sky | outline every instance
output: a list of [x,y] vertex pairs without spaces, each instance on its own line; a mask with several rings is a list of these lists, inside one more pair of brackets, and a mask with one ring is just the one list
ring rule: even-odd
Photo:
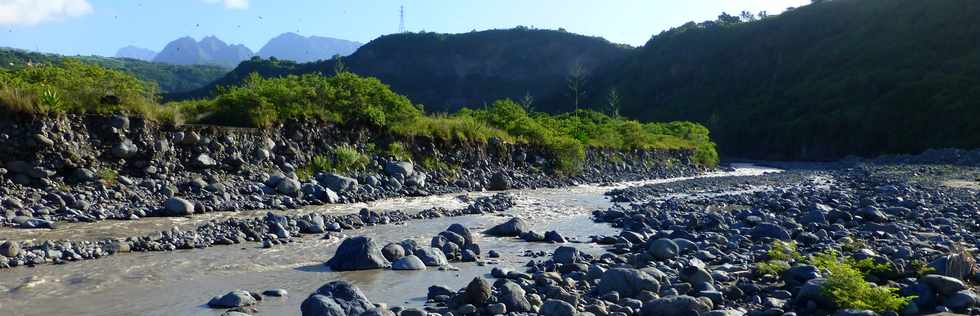
[[408,31],[456,33],[499,28],[511,28],[519,25],[547,29],[563,28],[574,33],[603,37],[613,42],[641,46],[654,34],[689,21],[713,20],[722,12],[736,14],[742,11],[778,13],[789,7],[802,6],[811,0],[472,0],[358,0],[352,1],[322,0],[0,0],[0,46],[71,55],[95,55],[112,56],[121,47],[131,45],[160,51],[168,42],[187,35],[199,39],[205,36],[214,35],[231,44],[244,44],[256,52],[270,39],[284,32],[340,38],[365,43],[379,36],[397,32],[399,24],[399,7],[405,5],[405,24]]

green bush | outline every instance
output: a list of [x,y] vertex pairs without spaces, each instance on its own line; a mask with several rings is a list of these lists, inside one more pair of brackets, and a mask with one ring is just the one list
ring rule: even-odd
[[812,256],[811,263],[822,270],[829,272],[822,290],[829,297],[841,308],[847,308],[871,310],[880,313],[888,311],[899,311],[915,297],[902,297],[896,294],[897,288],[874,286],[864,279],[868,272],[861,272],[861,265],[855,261],[841,260],[836,252],[829,251]]
[[788,242],[777,240],[773,242],[773,243],[767,253],[768,259],[767,261],[756,263],[756,270],[758,274],[769,275],[779,276],[791,267],[790,262],[802,260],[802,256],[797,249],[797,245],[796,241]]
[[50,113],[102,114],[119,113],[142,116],[152,120],[163,119],[168,120],[177,118],[172,110],[157,105],[157,90],[155,85],[146,83],[130,75],[120,71],[107,69],[73,59],[65,59],[59,66],[48,65],[30,66],[9,70],[0,68],[0,107],[12,112],[45,114]]
[[396,142],[388,143],[387,148],[384,152],[385,156],[393,157],[398,160],[403,161],[413,161],[413,155],[411,151],[401,142]]
[[361,152],[354,147],[353,146],[344,144],[335,148],[333,154],[334,154],[333,169],[334,171],[343,172],[351,172],[365,169],[370,162],[370,158],[365,154]]

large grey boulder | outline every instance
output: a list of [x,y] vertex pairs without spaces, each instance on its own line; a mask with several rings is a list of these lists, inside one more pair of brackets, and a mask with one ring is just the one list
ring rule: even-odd
[[778,225],[771,223],[760,223],[753,228],[750,233],[751,237],[756,240],[763,238],[768,238],[780,240],[787,240],[791,239],[790,234],[782,227]]
[[165,201],[164,206],[165,216],[186,216],[194,214],[194,204],[187,200],[179,197],[172,197]]
[[613,268],[603,273],[598,285],[597,289],[599,293],[604,294],[614,291],[619,293],[623,297],[634,297],[643,291],[650,291],[654,293],[658,293],[660,289],[660,282],[653,276],[640,270],[625,268]]
[[404,256],[394,261],[391,266],[392,270],[408,270],[413,271],[422,270],[426,270],[426,265],[417,256],[413,255],[407,255],[409,256]]
[[530,230],[529,226],[522,218],[514,217],[506,222],[495,226],[485,231],[485,233],[493,236],[508,237],[515,237],[521,235],[521,234]]
[[706,313],[712,309],[712,304],[709,298],[696,298],[685,295],[673,295],[653,300],[646,303],[642,306],[640,316],[681,316],[698,315]]
[[382,253],[387,260],[392,261],[398,260],[406,255],[406,250],[402,245],[395,243],[390,243],[382,248]]
[[415,249],[414,254],[427,266],[432,266],[434,267],[445,266],[449,264],[447,259],[444,253],[439,249],[432,247],[422,247]]
[[960,291],[967,289],[967,286],[960,280],[955,278],[934,274],[930,274],[921,277],[918,282],[927,286],[935,292],[943,296],[953,295]]
[[577,263],[583,261],[582,255],[578,249],[573,247],[565,246],[561,246],[555,250],[552,258],[554,262],[561,264],[572,264]]
[[335,316],[358,315],[375,308],[369,299],[356,287],[346,281],[333,281],[321,287],[312,295],[305,300],[301,306],[302,315],[307,316],[313,316],[328,315]]
[[533,307],[526,297],[526,291],[522,288],[518,284],[508,280],[504,280],[498,287],[500,291],[499,301],[507,306],[508,311],[519,313],[524,313],[532,311]]
[[511,184],[510,180],[504,172],[498,171],[491,176],[488,187],[491,190],[496,191],[500,191],[507,190],[511,188]]
[[291,196],[296,196],[300,193],[301,185],[299,181],[295,179],[290,178],[287,178],[280,180],[276,187],[277,192],[284,195]]
[[675,257],[680,253],[680,249],[678,245],[671,239],[662,238],[650,241],[647,247],[648,253],[658,260],[664,260],[671,259]]
[[300,308],[302,316],[347,316],[347,315],[343,308],[332,298],[318,294],[314,294],[303,301]]
[[335,174],[331,173],[327,173],[325,174],[321,174],[317,176],[317,181],[323,186],[339,193],[343,193],[349,191],[357,189],[358,183],[356,179]]
[[16,257],[20,252],[20,247],[18,242],[14,241],[6,241],[0,244],[0,256],[5,257]]
[[389,266],[389,262],[382,254],[379,246],[371,238],[363,236],[359,236],[345,239],[338,248],[333,258],[325,263],[333,270],[340,271],[379,269]]
[[540,314],[544,316],[575,316],[577,312],[574,306],[567,302],[559,300],[553,299],[549,299],[541,306]]
[[249,306],[256,304],[256,300],[249,292],[242,290],[236,290],[221,296],[212,298],[208,303],[208,306],[212,308],[231,308]]
[[408,177],[414,174],[414,166],[411,162],[401,161],[393,161],[385,164],[384,168],[384,172],[393,177],[399,177],[403,179]]
[[471,304],[475,306],[481,306],[487,303],[492,294],[491,287],[487,281],[480,277],[475,277],[467,286],[463,294],[463,303],[467,304]]

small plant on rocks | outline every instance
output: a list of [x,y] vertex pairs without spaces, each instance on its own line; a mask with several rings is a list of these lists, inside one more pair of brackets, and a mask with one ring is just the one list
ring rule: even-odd
[[768,257],[767,261],[757,263],[756,268],[758,274],[765,275],[771,275],[778,276],[780,275],[791,267],[791,262],[802,260],[802,256],[797,249],[797,244],[795,241],[789,242],[784,242],[780,240],[775,240],[767,253]]
[[829,272],[823,287],[823,292],[835,302],[841,309],[858,309],[869,310],[881,313],[888,311],[899,311],[915,297],[902,297],[895,293],[897,289],[892,287],[874,286],[865,280],[866,273],[862,272],[861,268],[868,268],[867,263],[858,263],[854,260],[842,260],[834,250],[812,255],[810,262],[822,270]]
[[106,186],[111,186],[115,185],[118,181],[119,175],[117,171],[110,168],[102,168],[96,173],[102,183]]

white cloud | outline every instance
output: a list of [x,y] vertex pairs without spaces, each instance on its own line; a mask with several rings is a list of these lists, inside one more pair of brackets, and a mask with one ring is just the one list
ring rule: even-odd
[[42,22],[56,20],[67,17],[76,17],[88,14],[93,11],[92,5],[86,0],[0,0],[0,25],[35,25]]
[[248,9],[249,5],[249,0],[205,0],[206,2],[211,3],[222,3],[224,7],[230,9],[241,10]]

